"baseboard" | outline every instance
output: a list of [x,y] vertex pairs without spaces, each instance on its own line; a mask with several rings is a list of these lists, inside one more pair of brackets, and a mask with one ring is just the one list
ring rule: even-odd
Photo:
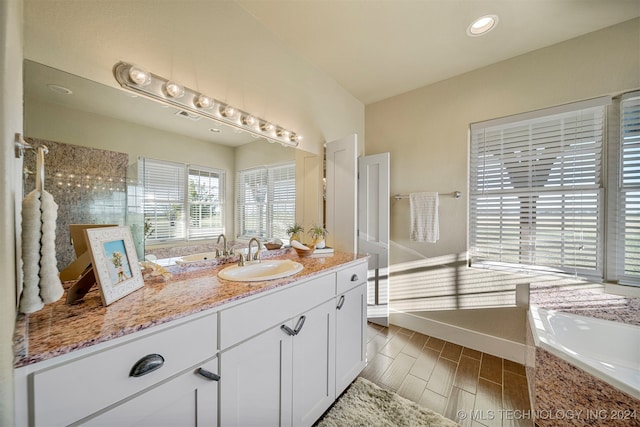
[[495,336],[426,318],[409,313],[397,311],[390,309],[389,323],[398,326],[463,346],[525,365],[526,345]]

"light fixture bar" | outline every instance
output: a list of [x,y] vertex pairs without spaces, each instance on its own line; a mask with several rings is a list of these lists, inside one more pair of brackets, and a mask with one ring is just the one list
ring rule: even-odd
[[[135,93],[161,103],[171,105],[202,117],[242,130],[271,141],[294,147],[298,146],[301,136],[280,126],[270,124],[270,122],[210,97],[190,88],[181,86],[174,82],[146,71],[129,63],[119,62],[114,67],[114,76],[122,87]],[[264,126],[265,122],[271,126]],[[247,120],[248,116],[253,119]]]

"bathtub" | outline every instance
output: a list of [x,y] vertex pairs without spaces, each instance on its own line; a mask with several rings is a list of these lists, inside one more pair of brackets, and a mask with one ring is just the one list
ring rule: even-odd
[[547,351],[636,398],[640,400],[640,326],[621,323],[530,306],[529,319],[536,346],[540,347]]
[[183,256],[175,259],[176,264],[183,264],[195,262],[205,261],[209,260],[216,259],[216,251],[206,252]]

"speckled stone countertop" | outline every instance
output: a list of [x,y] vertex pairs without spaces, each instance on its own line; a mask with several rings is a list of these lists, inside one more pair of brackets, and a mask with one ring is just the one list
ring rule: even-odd
[[554,310],[623,323],[640,326],[640,298],[610,294],[605,292],[604,285],[585,282],[577,279],[566,279],[550,278],[546,280],[537,280],[530,283],[530,304],[550,310]]
[[[289,259],[300,262],[304,267],[301,272],[283,279],[248,283],[228,281],[216,278],[218,271],[228,265],[219,265],[214,260],[210,263],[198,263],[191,267],[179,266],[171,270],[173,277],[166,281],[160,276],[145,281],[144,287],[106,307],[102,305],[99,291],[95,285],[78,304],[70,305],[65,303],[66,293],[59,301],[45,306],[42,310],[28,315],[20,314],[17,319],[14,341],[14,367],[18,368],[123,336],[231,302],[289,284],[295,281],[333,270],[367,256],[340,252],[324,257],[317,255],[301,259],[292,251],[285,250],[276,253],[278,258]],[[72,283],[66,283],[65,288],[69,288]]]

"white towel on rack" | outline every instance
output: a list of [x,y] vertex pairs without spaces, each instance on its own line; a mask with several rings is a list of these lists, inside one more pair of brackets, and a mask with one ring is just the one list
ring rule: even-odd
[[410,216],[411,226],[410,237],[411,241],[435,243],[439,238],[439,219],[438,215],[439,197],[438,192],[425,192],[421,193],[410,193]]
[[57,212],[58,206],[55,202],[51,194],[44,190],[41,192],[41,221],[42,227],[41,231],[40,270],[39,274],[40,280],[40,295],[45,304],[54,302],[61,298],[64,292],[59,276],[59,272],[57,268],[56,252],[55,245]]

